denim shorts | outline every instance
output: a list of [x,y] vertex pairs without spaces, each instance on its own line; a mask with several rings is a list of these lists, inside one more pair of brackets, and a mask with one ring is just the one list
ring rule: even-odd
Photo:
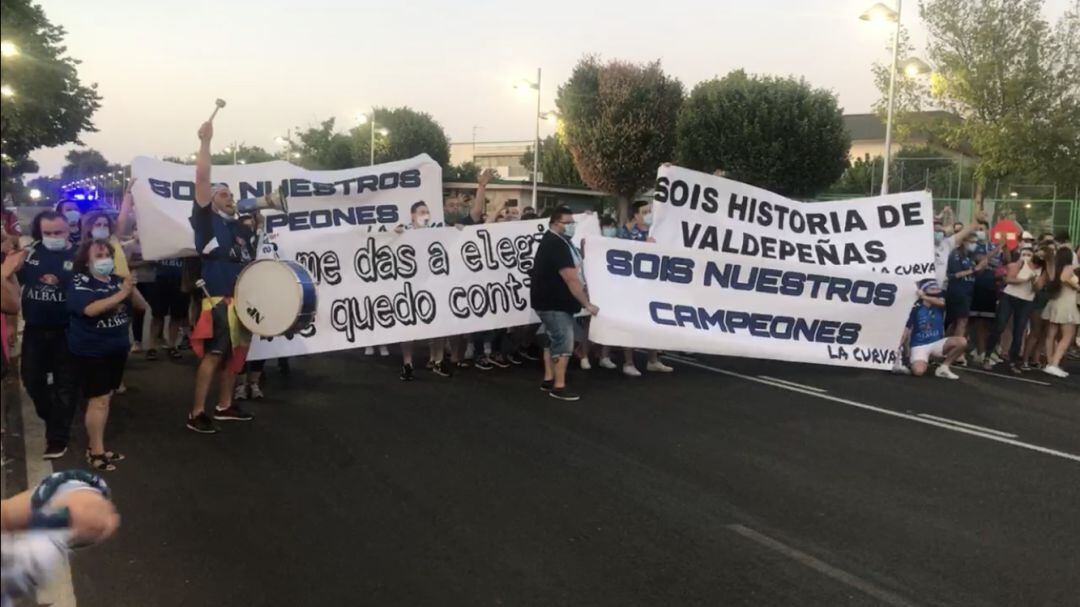
[[572,314],[561,311],[543,311],[537,310],[536,312],[543,324],[549,343],[549,349],[553,358],[570,356],[573,350],[575,322]]

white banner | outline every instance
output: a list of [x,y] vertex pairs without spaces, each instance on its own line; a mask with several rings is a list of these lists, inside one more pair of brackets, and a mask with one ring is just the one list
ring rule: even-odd
[[[264,241],[275,246],[280,259],[294,260],[307,268],[318,282],[316,319],[313,325],[293,337],[255,338],[248,358],[254,360],[338,350],[472,333],[540,322],[530,308],[529,277],[535,250],[549,223],[546,219],[469,226],[415,229],[400,233],[346,228],[275,232]],[[600,233],[597,216],[579,214],[576,240]]]
[[591,300],[601,311],[590,323],[589,339],[600,344],[883,369],[890,368],[916,294],[914,277],[885,275],[864,268],[830,267],[692,250],[679,247],[589,236],[585,249],[585,275]]
[[927,192],[910,192],[879,197],[808,203],[788,199],[763,189],[727,179],[675,166],[661,166],[658,172],[653,205],[654,222],[649,234],[657,243],[706,251],[744,255],[762,260],[788,260],[818,266],[825,271],[844,266],[864,266],[874,272],[916,278],[934,277],[933,212],[931,195]]
[[[410,207],[421,200],[428,205],[433,225],[443,224],[442,182],[441,167],[425,154],[410,159],[372,166],[330,171],[312,171],[281,161],[243,165],[214,166],[211,175],[212,182],[228,184],[236,199],[256,198],[283,187],[288,197],[289,211],[287,215],[267,212],[267,229],[271,231],[285,229],[295,232],[341,225],[368,226],[392,226],[410,221]],[[193,232],[189,221],[194,199],[195,166],[170,163],[146,157],[137,157],[132,161],[133,194],[142,250],[145,259],[151,260],[195,254]]]

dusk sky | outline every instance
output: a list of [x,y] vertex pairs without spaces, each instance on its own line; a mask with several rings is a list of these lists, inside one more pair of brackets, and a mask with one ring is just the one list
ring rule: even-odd
[[[275,150],[274,138],[290,127],[305,127],[334,115],[342,129],[353,126],[356,112],[371,106],[407,106],[432,114],[453,141],[470,141],[476,125],[478,141],[532,139],[535,102],[511,88],[516,80],[535,77],[536,67],[543,68],[542,109],[553,109],[557,89],[584,53],[637,61],[657,60],[689,89],[696,83],[741,67],[752,73],[803,76],[813,85],[834,91],[846,113],[867,112],[877,96],[870,74],[870,64],[885,57],[889,31],[857,19],[873,0],[804,0],[628,2],[624,0],[520,2],[404,0],[376,2],[336,0],[188,0],[181,2],[118,0],[40,0],[49,19],[67,28],[69,53],[82,61],[80,76],[84,82],[97,82],[104,102],[93,119],[100,132],[83,135],[84,143],[103,152],[110,161],[128,163],[135,155],[183,155],[197,148],[196,129],[212,110],[216,96],[229,103],[216,120],[215,151],[235,140]],[[70,146],[33,153],[44,174],[57,173]],[[907,1],[903,18],[920,50],[925,40],[914,1]],[[1068,0],[1048,0],[1048,17],[1057,19]]]

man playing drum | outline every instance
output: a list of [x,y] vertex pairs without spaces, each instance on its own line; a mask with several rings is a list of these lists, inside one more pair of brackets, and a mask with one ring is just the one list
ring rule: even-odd
[[195,432],[210,434],[218,431],[205,409],[205,402],[216,371],[220,368],[218,403],[213,412],[213,421],[249,421],[254,417],[232,403],[237,374],[243,371],[251,336],[237,318],[233,304],[234,289],[238,275],[254,257],[250,229],[237,220],[236,203],[227,185],[211,183],[211,159],[210,146],[214,126],[208,121],[201,126],[198,133],[200,144],[196,165],[195,201],[190,221],[194,230],[196,248],[202,260],[202,277],[206,294],[202,301],[202,310],[191,336],[192,349],[201,359],[196,376],[194,399],[186,427]]

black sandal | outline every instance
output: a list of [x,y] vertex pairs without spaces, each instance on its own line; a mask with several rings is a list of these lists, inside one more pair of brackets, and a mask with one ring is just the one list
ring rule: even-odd
[[108,454],[95,455],[87,453],[87,462],[95,471],[116,471],[116,466],[112,464],[107,455]]
[[[125,460],[126,456],[122,453],[111,451],[106,450],[102,455],[111,462],[117,462]],[[88,448],[85,455],[89,458],[92,456]]]

